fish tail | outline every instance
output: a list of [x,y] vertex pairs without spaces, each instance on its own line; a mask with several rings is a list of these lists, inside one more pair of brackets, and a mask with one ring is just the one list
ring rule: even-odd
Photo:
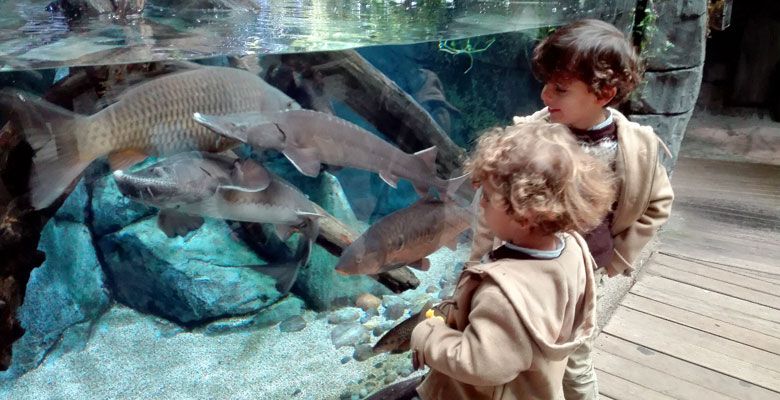
[[462,185],[469,177],[471,173],[467,173],[458,177],[450,179],[446,181],[446,197],[452,198],[453,196]]
[[313,241],[306,238],[302,238],[299,242],[295,253],[292,259],[277,265],[273,265],[256,268],[256,270],[273,277],[277,280],[276,289],[282,294],[287,294],[291,289],[297,279],[298,274],[301,268],[308,263]]
[[15,90],[2,90],[0,94],[0,104],[11,111],[10,119],[23,135],[34,151],[33,164],[29,185],[31,205],[37,210],[47,207],[61,196],[73,182],[96,157],[83,158],[79,151],[78,134],[84,131],[82,123],[83,117],[30,94]]

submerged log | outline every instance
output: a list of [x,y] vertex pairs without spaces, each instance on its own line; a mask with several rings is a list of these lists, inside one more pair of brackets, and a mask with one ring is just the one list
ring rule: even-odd
[[342,101],[353,109],[403,150],[407,152],[415,152],[436,145],[438,149],[437,163],[439,172],[444,178],[458,171],[461,166],[465,154],[464,150],[454,143],[429,114],[409,95],[402,90],[390,79],[361,56],[354,50],[308,53],[285,55],[281,57],[282,63],[299,73],[320,88],[324,96]]

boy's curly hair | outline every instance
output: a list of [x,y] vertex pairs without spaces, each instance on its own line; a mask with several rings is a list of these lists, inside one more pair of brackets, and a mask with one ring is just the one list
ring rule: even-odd
[[609,23],[593,19],[584,19],[572,23],[558,29],[534,48],[532,60],[532,70],[536,78],[545,83],[556,77],[575,78],[587,84],[592,92],[600,98],[605,97],[605,90],[609,87],[615,87],[618,91],[608,105],[620,105],[640,82],[643,68],[639,58],[633,46],[618,29]]
[[517,219],[527,218],[531,228],[542,234],[550,234],[563,231],[587,232],[599,225],[609,210],[614,200],[615,187],[613,174],[605,163],[584,152],[577,143],[569,129],[560,124],[538,123],[527,123],[500,128],[494,128],[480,137],[474,152],[465,165],[475,186],[487,186],[492,194],[489,200],[492,204],[505,210]]

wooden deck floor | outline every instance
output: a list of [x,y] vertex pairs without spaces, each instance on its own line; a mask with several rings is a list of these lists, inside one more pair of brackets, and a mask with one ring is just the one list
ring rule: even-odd
[[624,299],[597,340],[594,357],[602,399],[705,399],[780,399],[780,167],[681,158],[675,169],[673,180],[676,196],[672,217],[662,233],[660,250],[650,258],[644,274]]

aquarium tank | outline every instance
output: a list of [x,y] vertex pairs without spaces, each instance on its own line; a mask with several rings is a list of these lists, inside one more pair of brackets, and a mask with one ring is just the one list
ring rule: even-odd
[[481,132],[541,108],[540,85],[531,74],[529,58],[535,43],[561,25],[582,18],[601,18],[630,33],[637,1],[615,0],[462,1],[458,0],[185,0],[25,0],[0,2],[0,232],[2,335],[0,399],[208,398],[253,399],[363,399],[386,386],[415,375],[401,329],[392,330],[415,313],[450,296],[469,250],[473,188],[461,165]]

